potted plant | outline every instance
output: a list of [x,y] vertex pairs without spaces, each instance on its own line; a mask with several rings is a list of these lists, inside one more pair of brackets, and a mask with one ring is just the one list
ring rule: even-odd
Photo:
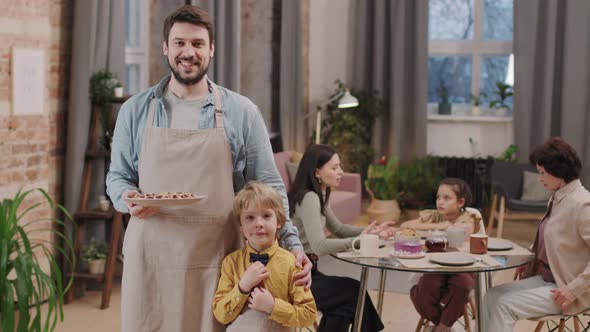
[[107,244],[103,241],[99,241],[93,238],[90,243],[84,246],[81,253],[81,258],[88,263],[89,267],[90,273],[96,274],[100,274],[104,273],[106,260],[108,249]]
[[123,88],[123,86],[121,82],[117,80],[115,84],[114,91],[114,97],[117,98],[122,98],[124,93]]
[[341,159],[342,168],[349,172],[359,173],[364,180],[366,171],[375,154],[371,144],[371,138],[375,121],[383,111],[384,106],[384,102],[379,93],[375,90],[352,90],[351,93],[356,96],[359,102],[358,106],[353,108],[341,109],[338,108],[338,98],[332,98],[341,94],[346,90],[341,80],[335,80],[336,88],[330,97],[333,101],[326,106],[325,118],[323,120],[321,126],[321,133],[322,143],[332,146],[338,153]]
[[442,171],[439,166],[437,158],[430,156],[416,159],[409,163],[400,165],[397,172],[399,195],[399,200],[405,215],[405,219],[412,219],[417,217],[417,211],[425,207],[434,205],[439,183],[442,178]]
[[113,98],[115,98],[115,91],[118,81],[116,74],[111,72],[106,69],[102,69],[92,74],[90,78],[89,90],[89,94],[91,102],[94,106],[99,107],[102,130],[102,133],[99,141],[102,147],[106,150],[110,150],[111,135],[110,130],[110,122]]
[[[40,202],[27,206],[33,192],[38,192],[42,194],[43,201],[48,203],[53,208],[59,209],[67,218],[72,219],[67,210],[59,204],[55,204],[45,190],[37,189],[26,191],[19,190],[14,197],[2,200],[0,207],[0,330],[21,332],[30,331],[54,331],[58,319],[63,322],[63,296],[72,284],[72,273],[66,279],[55,256],[60,254],[68,264],[70,272],[74,271],[75,258],[71,239],[58,229],[66,226],[63,220],[39,217],[37,212]],[[47,241],[47,235],[54,237],[54,241]],[[45,307],[41,309],[43,302]]]
[[496,115],[501,116],[507,116],[510,107],[507,103],[507,99],[514,95],[513,87],[509,84],[498,81],[496,84],[496,89],[494,92],[494,97],[496,98],[490,101],[489,106],[492,109],[496,109]]
[[513,163],[517,161],[517,157],[516,152],[517,154],[518,149],[517,145],[513,144],[511,144],[495,159],[499,161],[509,162],[513,162]]
[[388,159],[383,155],[376,163],[369,165],[366,179],[364,183],[366,189],[371,198],[371,203],[367,210],[368,215],[370,220],[377,220],[378,222],[391,221],[398,222],[401,213],[397,199],[398,195],[396,175],[398,165],[398,161],[394,156]]
[[472,94],[471,93],[472,109],[472,115],[477,116],[481,115],[482,112],[481,111],[480,105],[481,105],[482,98],[486,98],[488,96],[483,92],[478,95]]
[[451,114],[452,108],[451,104],[449,101],[449,92],[447,87],[443,82],[437,91],[440,98],[440,100],[438,106],[438,113],[441,114],[447,115]]

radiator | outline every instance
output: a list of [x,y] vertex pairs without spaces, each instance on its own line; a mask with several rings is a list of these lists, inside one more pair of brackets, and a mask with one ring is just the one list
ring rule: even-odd
[[439,164],[442,171],[443,177],[452,177],[459,178],[467,182],[472,190],[473,200],[470,206],[482,209],[485,205],[489,205],[491,198],[491,167],[494,162],[494,158],[472,158],[450,157],[437,157]]

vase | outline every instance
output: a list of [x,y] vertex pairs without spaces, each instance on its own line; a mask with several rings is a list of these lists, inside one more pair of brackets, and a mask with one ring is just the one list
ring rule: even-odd
[[105,267],[106,259],[95,259],[97,260],[92,260],[88,261],[88,264],[90,273],[95,274],[103,274],[105,270]]
[[506,107],[499,107],[501,108],[496,108],[495,113],[496,116],[504,117],[508,115],[508,108]]
[[395,200],[386,200],[372,199],[367,211],[369,219],[369,223],[376,219],[378,223],[380,223],[388,221],[399,222],[401,212],[399,206],[398,202]]
[[438,106],[438,113],[444,115],[450,115],[452,112],[452,108],[450,103],[439,103]]
[[122,98],[123,96],[124,90],[123,92],[123,87],[115,87],[114,90],[114,96],[117,98]]
[[481,109],[479,106],[473,106],[472,109],[472,115],[475,116],[480,116],[482,114]]

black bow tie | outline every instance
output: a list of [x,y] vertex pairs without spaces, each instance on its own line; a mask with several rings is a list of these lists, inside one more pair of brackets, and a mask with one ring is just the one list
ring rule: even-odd
[[262,263],[262,264],[266,266],[269,260],[269,255],[267,254],[260,254],[250,253],[250,262],[254,262],[258,261]]

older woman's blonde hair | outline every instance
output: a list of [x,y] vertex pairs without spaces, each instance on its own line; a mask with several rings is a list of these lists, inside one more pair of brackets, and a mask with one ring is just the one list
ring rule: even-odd
[[247,183],[245,187],[237,194],[234,200],[233,208],[232,212],[234,217],[240,222],[240,216],[242,211],[250,206],[255,206],[266,209],[270,209],[274,211],[277,219],[277,224],[280,229],[286,222],[286,216],[283,204],[282,196],[275,190],[271,187],[260,182],[252,181]]

